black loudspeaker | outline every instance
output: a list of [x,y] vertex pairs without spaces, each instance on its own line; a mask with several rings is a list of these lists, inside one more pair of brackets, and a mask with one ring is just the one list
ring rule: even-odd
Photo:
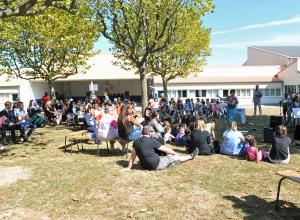
[[263,135],[264,133],[264,142],[267,143],[272,143],[273,137],[273,129],[269,127],[265,127],[264,130]]
[[294,135],[294,140],[300,141],[300,125],[296,125]]
[[270,119],[270,126],[273,130],[274,131],[276,130],[274,129],[278,126],[283,124],[283,120],[282,116],[271,116]]

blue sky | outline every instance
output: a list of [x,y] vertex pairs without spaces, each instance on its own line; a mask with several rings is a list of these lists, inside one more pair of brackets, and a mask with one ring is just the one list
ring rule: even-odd
[[[225,66],[240,65],[246,61],[247,51],[247,46],[260,45],[270,46],[289,45],[300,45],[300,0],[214,0],[216,7],[215,12],[207,15],[203,17],[203,25],[212,29],[211,40],[212,55],[208,59],[208,66]],[[105,39],[101,39],[95,46],[103,51],[109,51],[109,44]]]

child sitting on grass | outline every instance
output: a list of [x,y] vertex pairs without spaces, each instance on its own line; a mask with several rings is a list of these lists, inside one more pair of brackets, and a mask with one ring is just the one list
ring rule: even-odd
[[266,159],[267,157],[267,153],[263,150],[259,149],[256,144],[256,141],[253,135],[247,135],[245,139],[246,144],[245,142],[246,155],[246,159],[250,161],[254,161],[258,163],[259,162]]
[[165,128],[164,133],[165,131],[164,136],[164,141],[165,143],[169,143],[173,141],[172,140],[176,139],[175,138],[171,133],[172,128],[169,126]]
[[186,133],[186,126],[187,125],[183,124],[179,126],[177,136],[176,134],[175,140],[175,144],[178,146],[187,146],[187,145],[189,141],[189,137]]

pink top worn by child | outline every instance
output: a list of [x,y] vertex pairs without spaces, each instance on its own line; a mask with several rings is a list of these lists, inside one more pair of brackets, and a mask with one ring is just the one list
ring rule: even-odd
[[267,157],[267,155],[265,151],[264,150],[260,150],[256,147],[255,146],[251,146],[247,148],[247,155],[250,161],[255,161],[259,162],[263,160],[263,159]]

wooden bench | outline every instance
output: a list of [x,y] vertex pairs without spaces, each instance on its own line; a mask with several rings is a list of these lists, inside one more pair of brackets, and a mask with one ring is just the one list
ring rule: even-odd
[[281,184],[284,179],[288,179],[298,183],[300,183],[300,172],[288,170],[284,171],[276,172],[276,174],[281,176],[283,177],[279,180],[278,187],[276,202],[275,209],[277,212],[279,209],[279,199]]
[[73,144],[76,144],[78,148],[78,152],[79,150],[79,144],[81,144],[81,148],[83,151],[83,143],[86,143],[91,140],[90,138],[85,135],[91,133],[85,130],[80,130],[82,131],[75,132],[71,134],[65,136],[65,141],[64,150],[66,153],[67,147],[67,141],[69,140],[71,143],[71,154],[72,152],[72,148]]

